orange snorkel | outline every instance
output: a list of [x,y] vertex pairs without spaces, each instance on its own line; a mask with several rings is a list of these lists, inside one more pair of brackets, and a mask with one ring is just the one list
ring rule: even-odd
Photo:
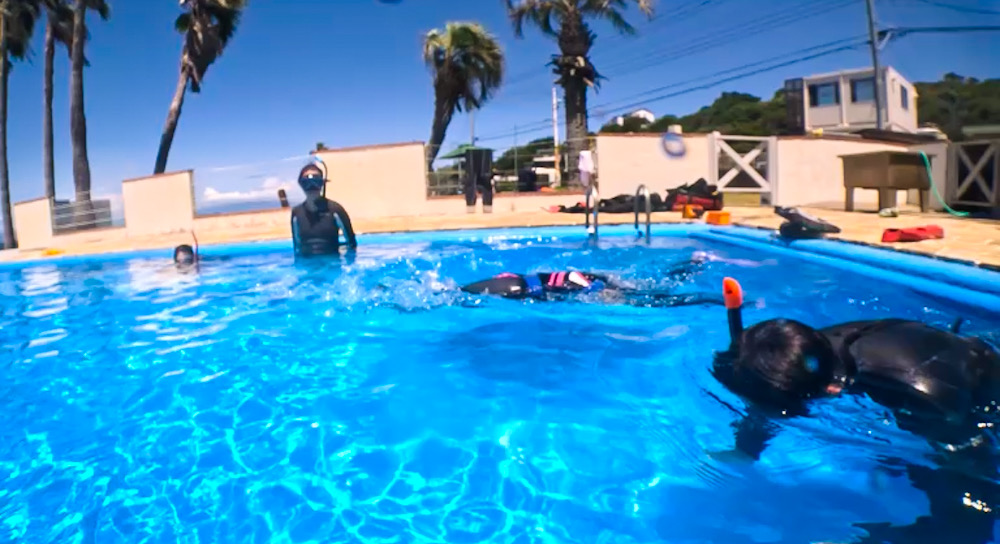
[[723,278],[723,293],[724,303],[727,309],[729,328],[731,339],[730,351],[735,353],[738,348],[741,335],[743,330],[742,315],[741,310],[743,302],[743,291],[738,281],[730,277]]

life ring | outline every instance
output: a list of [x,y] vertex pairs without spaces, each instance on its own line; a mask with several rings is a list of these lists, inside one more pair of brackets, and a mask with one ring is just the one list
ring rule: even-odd
[[686,152],[686,147],[682,135],[672,132],[666,132],[662,134],[661,144],[664,152],[671,158],[679,158],[685,156]]

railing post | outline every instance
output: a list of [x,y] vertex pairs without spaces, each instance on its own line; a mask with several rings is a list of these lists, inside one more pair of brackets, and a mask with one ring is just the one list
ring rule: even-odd
[[645,234],[647,245],[650,240],[651,206],[650,194],[645,184],[640,184],[636,191],[634,202],[634,227],[636,230],[637,235],[641,235],[639,229],[639,198],[641,197],[645,199],[646,222],[646,234]]

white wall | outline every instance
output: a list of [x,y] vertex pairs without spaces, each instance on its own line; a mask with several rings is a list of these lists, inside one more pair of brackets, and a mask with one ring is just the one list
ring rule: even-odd
[[690,183],[702,178],[709,180],[710,152],[707,134],[683,135],[687,154],[681,158],[670,158],[663,152],[660,134],[599,134],[596,138],[596,164],[598,171],[597,177],[602,198],[608,198],[621,194],[634,194],[639,184],[645,184],[650,191],[663,194],[666,190]]
[[[877,142],[827,138],[788,137],[778,139],[777,164],[778,189],[773,202],[781,206],[803,206],[813,204],[836,204],[843,207],[846,193],[844,188],[842,155],[873,152],[886,150],[905,151],[906,146]],[[855,189],[855,209],[877,208],[877,191]]]

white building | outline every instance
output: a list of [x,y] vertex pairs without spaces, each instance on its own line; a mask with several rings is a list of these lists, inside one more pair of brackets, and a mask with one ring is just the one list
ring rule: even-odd
[[636,118],[641,119],[647,123],[651,123],[655,121],[656,117],[654,113],[647,109],[639,109],[632,112],[616,117],[615,122],[618,126],[622,126],[627,118]]
[[[873,68],[842,71],[787,80],[784,84],[791,122],[803,131],[808,132],[818,129],[833,132],[851,132],[859,130],[876,128]],[[892,131],[914,133],[918,130],[915,86],[891,67],[882,67],[881,75],[883,129]]]

